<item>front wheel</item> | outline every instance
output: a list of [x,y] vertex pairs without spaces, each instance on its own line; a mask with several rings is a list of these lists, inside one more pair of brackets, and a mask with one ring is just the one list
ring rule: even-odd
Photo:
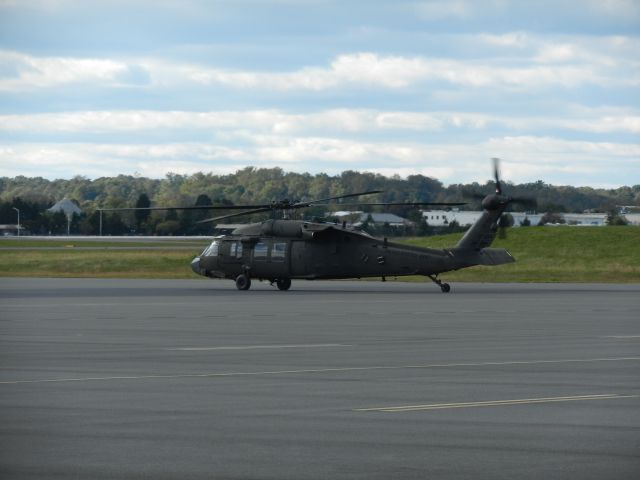
[[450,285],[448,283],[445,283],[441,284],[441,289],[443,293],[447,293],[450,292]]
[[284,291],[289,290],[289,289],[291,285],[291,279],[287,278],[283,278],[285,279],[278,279],[276,282],[277,288],[282,291]]
[[238,290],[247,290],[249,289],[251,285],[251,278],[243,274],[239,274],[235,281],[236,285],[236,286]]

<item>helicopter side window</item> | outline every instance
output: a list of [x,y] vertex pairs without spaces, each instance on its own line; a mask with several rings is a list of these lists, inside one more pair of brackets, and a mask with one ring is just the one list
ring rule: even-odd
[[238,258],[242,258],[243,252],[243,246],[241,242],[239,242],[237,243],[236,252],[236,257]]
[[237,249],[237,245],[236,243],[232,243],[230,246],[230,257],[236,257]]
[[273,246],[271,256],[271,260],[275,262],[284,262],[286,254],[286,249],[287,243],[274,243]]
[[268,251],[268,246],[266,243],[262,242],[257,242],[254,248],[254,259],[259,260],[266,260]]

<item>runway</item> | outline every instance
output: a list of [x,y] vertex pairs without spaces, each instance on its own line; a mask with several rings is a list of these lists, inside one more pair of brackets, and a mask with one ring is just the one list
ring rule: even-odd
[[520,284],[453,284],[449,295],[430,283],[372,282],[295,282],[288,293],[256,281],[248,292],[237,291],[232,281],[178,280],[40,279],[0,278],[0,477],[16,479],[48,478],[117,479],[395,479],[522,478],[575,479],[640,478],[640,285]]

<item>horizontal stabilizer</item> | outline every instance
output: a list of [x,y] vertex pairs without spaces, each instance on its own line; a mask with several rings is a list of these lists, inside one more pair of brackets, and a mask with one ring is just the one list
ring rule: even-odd
[[497,265],[515,262],[515,259],[507,250],[499,248],[483,248],[478,254],[478,265]]

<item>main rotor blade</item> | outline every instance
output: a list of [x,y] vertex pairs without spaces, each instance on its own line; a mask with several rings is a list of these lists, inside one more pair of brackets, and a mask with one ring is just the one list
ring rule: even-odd
[[[374,203],[341,203],[336,205],[343,206],[415,206],[457,206],[466,205],[468,202],[378,202]],[[334,206],[337,204],[322,204],[316,206]]]
[[271,205],[265,204],[261,204],[259,205],[224,205],[198,206],[176,207],[172,206],[168,207],[124,207],[104,208],[96,209],[99,211],[139,211],[146,210],[150,211],[157,210],[238,210],[243,209],[266,208]]
[[272,211],[271,207],[267,208],[261,208],[240,212],[238,212],[226,215],[210,218],[195,222],[196,224],[200,224],[212,222],[234,217],[238,216],[247,215],[266,212]]
[[311,205],[315,205],[322,202],[327,202],[332,200],[336,200],[344,198],[348,198],[366,195],[378,193],[382,193],[382,190],[373,190],[371,191],[362,192],[358,193],[348,194],[321,199],[315,200],[308,202],[300,202],[293,204],[295,208],[302,208]]
[[509,200],[514,203],[517,203],[523,206],[533,208],[533,209],[537,208],[537,201],[535,198],[529,197],[513,197]]
[[[374,190],[365,192],[348,194],[306,202],[288,203],[288,201],[276,201],[266,204],[240,205],[213,205],[191,206],[143,207],[123,207],[105,208],[97,209],[103,211],[140,211],[144,210],[148,211],[161,210],[249,210],[255,209],[280,210],[304,208],[310,205],[322,202],[377,193],[381,193],[381,190]],[[256,213],[250,211],[249,213]]]

